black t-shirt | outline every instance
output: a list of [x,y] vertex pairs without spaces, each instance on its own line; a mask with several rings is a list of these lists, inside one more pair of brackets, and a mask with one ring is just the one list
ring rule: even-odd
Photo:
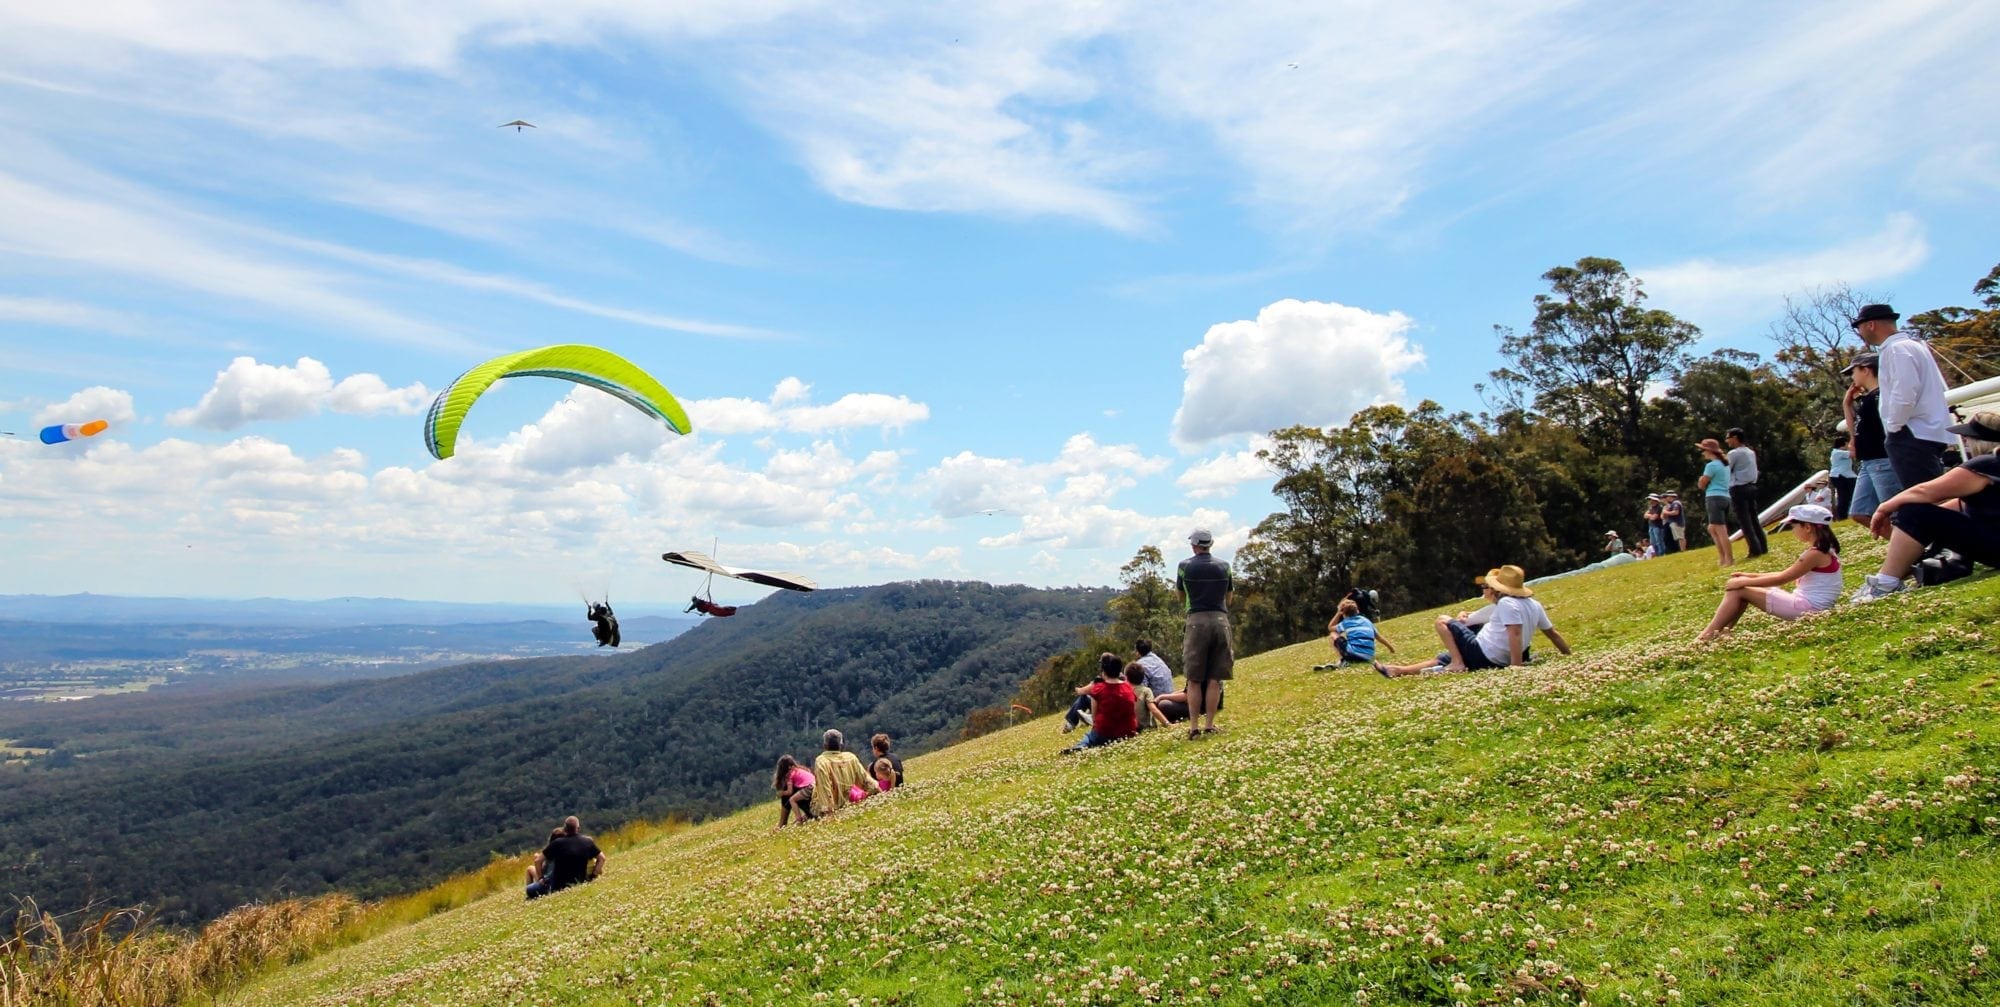
[[886,758],[892,763],[895,785],[901,787],[904,782],[904,770],[900,758],[891,753],[876,754],[872,753],[866,766],[869,776],[873,777],[873,766],[875,761]]
[[1987,524],[2000,524],[2000,455],[1989,454],[1969,459],[1960,467],[1979,474],[1989,480],[1986,489],[1962,499],[1963,512],[1975,520]]
[[587,880],[589,866],[600,854],[599,848],[590,836],[577,835],[564,837],[551,841],[542,851],[546,873],[553,887],[562,887]]
[[1676,500],[1667,503],[1663,508],[1663,517],[1666,523],[1672,525],[1684,525],[1686,520],[1684,506]]
[[1184,596],[1187,613],[1214,612],[1226,612],[1226,598],[1232,586],[1231,576],[1227,564],[1207,553],[1198,553],[1179,563],[1176,586]]
[[1857,428],[1853,433],[1852,448],[1855,461],[1879,460],[1887,457],[1885,445],[1885,430],[1879,411],[1880,388],[1866,392],[1857,397],[1854,404]]

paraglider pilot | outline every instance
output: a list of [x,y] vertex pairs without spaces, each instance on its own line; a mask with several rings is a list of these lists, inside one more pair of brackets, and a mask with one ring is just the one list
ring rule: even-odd
[[599,646],[619,647],[621,639],[617,620],[607,601],[603,603],[588,603],[587,617],[593,624],[593,635]]

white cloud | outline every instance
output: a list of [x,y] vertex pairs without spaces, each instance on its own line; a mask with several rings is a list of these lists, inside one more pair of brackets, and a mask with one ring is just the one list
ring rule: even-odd
[[1257,451],[1270,447],[1271,441],[1265,435],[1254,435],[1249,447],[1243,450],[1222,453],[1191,465],[1176,478],[1176,482],[1190,498],[1201,499],[1227,495],[1246,482],[1271,479],[1275,473],[1268,464],[1257,456]]
[[1379,314],[1335,303],[1285,299],[1262,308],[1256,319],[1213,324],[1199,345],[1183,353],[1184,397],[1173,421],[1172,440],[1185,449],[1233,435],[1258,434],[1293,425],[1338,425],[1368,405],[1394,400],[1404,394],[1400,375],[1424,363],[1424,353],[1405,337],[1413,322],[1399,312]]
[[127,391],[101,386],[92,386],[81,390],[62,402],[49,405],[36,413],[33,422],[38,425],[88,421],[100,419],[108,421],[114,428],[136,420],[132,395]]
[[433,395],[421,382],[398,388],[391,388],[378,374],[360,373],[343,378],[325,397],[325,405],[335,412],[353,415],[371,415],[382,413],[413,415],[424,411]]
[[259,304],[294,316],[303,314],[339,323],[349,329],[433,346],[458,345],[461,340],[428,323],[420,322],[338,290],[331,276],[245,254],[156,212],[76,197],[0,171],[0,251],[50,261],[80,263],[93,270],[145,279],[206,294]]
[[1768,317],[1782,309],[1783,298],[1798,291],[1841,284],[1859,288],[1904,275],[1926,262],[1930,249],[1921,224],[1909,214],[1893,214],[1876,233],[1813,251],[1784,253],[1766,258],[1725,262],[1703,257],[1672,264],[1634,269],[1653,303],[1701,325]]
[[929,419],[929,407],[901,395],[893,396],[881,393],[849,393],[833,403],[825,406],[798,406],[784,410],[782,414],[787,429],[805,432],[815,432],[862,427],[878,427],[885,431],[902,429],[910,424]]
[[896,431],[930,418],[929,406],[904,396],[881,393],[848,393],[829,405],[817,406],[809,403],[810,386],[794,376],[781,379],[768,400],[761,401],[737,397],[723,397],[690,401],[686,406],[697,431],[723,435],[781,430],[814,434],[875,426],[885,432]]
[[920,482],[933,493],[933,509],[946,518],[959,518],[994,510],[1025,513],[1053,505],[1068,506],[1099,500],[1137,484],[1138,478],[1155,474],[1167,467],[1166,459],[1146,455],[1134,445],[1102,445],[1086,432],[1069,437],[1054,459],[1040,463],[982,456],[966,450],[945,458],[924,474]]
[[17,297],[0,295],[0,322],[15,322],[124,332],[132,327],[132,319],[123,313],[84,304],[54,299]]
[[195,406],[168,413],[167,423],[178,426],[196,426],[217,430],[231,430],[252,422],[295,419],[326,409],[357,416],[384,413],[411,415],[422,412],[432,395],[421,383],[392,389],[377,375],[364,373],[350,376],[335,384],[328,366],[310,357],[301,357],[293,366],[262,364],[252,357],[240,355],[216,375],[214,383]]

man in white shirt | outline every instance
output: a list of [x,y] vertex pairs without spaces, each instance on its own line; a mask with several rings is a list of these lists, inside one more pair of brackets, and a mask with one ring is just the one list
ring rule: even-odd
[[1876,372],[1880,388],[1879,413],[1882,420],[1888,458],[1899,481],[1907,488],[1930,480],[1943,474],[1943,456],[1949,436],[1944,429],[1952,422],[1946,401],[1944,379],[1929,346],[1897,328],[1899,314],[1886,304],[1865,304],[1851,323],[1860,339],[1876,351],[1879,357]]
[[1526,662],[1529,644],[1538,630],[1546,634],[1563,654],[1572,652],[1566,640],[1556,631],[1540,603],[1532,598],[1533,590],[1525,586],[1525,573],[1519,566],[1505,565],[1475,579],[1487,605],[1475,613],[1460,613],[1459,619],[1438,618],[1437,633],[1446,650],[1434,661],[1396,667],[1375,661],[1377,673],[1392,678],[1434,671],[1454,672],[1515,666]]

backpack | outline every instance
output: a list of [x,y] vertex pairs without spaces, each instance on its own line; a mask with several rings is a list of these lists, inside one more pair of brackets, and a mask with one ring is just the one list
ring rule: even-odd
[[1372,589],[1354,588],[1345,595],[1345,600],[1354,601],[1361,614],[1372,622],[1380,622],[1379,592]]

